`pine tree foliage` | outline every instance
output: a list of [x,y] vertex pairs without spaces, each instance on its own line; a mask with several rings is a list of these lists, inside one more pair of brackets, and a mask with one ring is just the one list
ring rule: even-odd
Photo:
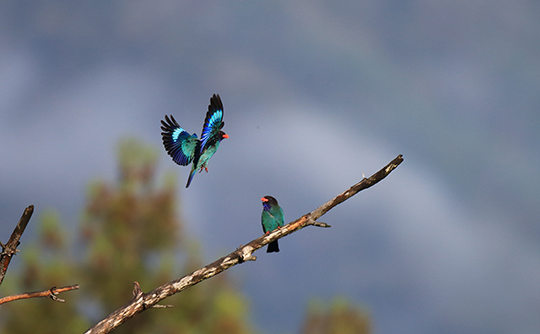
[[365,310],[354,306],[346,299],[342,297],[336,297],[328,308],[320,301],[312,301],[304,320],[302,334],[367,334],[371,333],[371,323],[369,313]]
[[[57,214],[48,212],[40,216],[38,242],[27,242],[21,246],[23,263],[20,271],[9,271],[2,289],[7,292],[42,290],[57,286],[79,283],[80,289],[65,295],[66,303],[59,303],[46,299],[33,299],[9,303],[2,306],[0,333],[72,333],[83,332],[102,317],[128,301],[132,297],[133,282],[137,281],[146,291],[197,268],[203,264],[197,251],[201,247],[192,247],[197,242],[184,234],[183,223],[179,218],[176,180],[168,175],[159,185],[156,179],[157,159],[156,150],[133,139],[123,140],[119,146],[118,179],[114,182],[102,180],[90,184],[78,234],[70,239]],[[228,333],[251,333],[248,318],[247,299],[230,283],[226,273],[218,277],[168,299],[173,308],[149,310],[119,327],[114,333],[218,333],[220,328],[226,328]]]

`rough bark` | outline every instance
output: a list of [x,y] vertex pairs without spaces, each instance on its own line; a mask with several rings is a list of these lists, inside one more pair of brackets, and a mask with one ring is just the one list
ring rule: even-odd
[[32,215],[34,210],[34,206],[30,204],[25,210],[13,232],[9,240],[5,245],[0,242],[0,244],[2,247],[2,252],[0,255],[0,284],[2,283],[13,255],[15,255],[18,251],[17,247],[18,247],[20,243],[20,239]]
[[214,276],[235,265],[248,261],[255,261],[256,257],[252,255],[255,251],[271,242],[282,238],[307,226],[330,227],[330,225],[316,221],[335,206],[343,202],[356,194],[360,191],[370,187],[382,180],[394,170],[403,160],[402,155],[399,155],[383,168],[368,178],[364,178],[359,182],[311,212],[306,214],[284,226],[239,247],[233,252],[194,272],[158,287],[147,293],[143,293],[138,283],[134,282],[133,298],[127,303],[109,315],[93,327],[86,331],[85,334],[108,333],[126,321],[149,308],[170,307],[156,304],[166,298],[182,291],[204,280]]

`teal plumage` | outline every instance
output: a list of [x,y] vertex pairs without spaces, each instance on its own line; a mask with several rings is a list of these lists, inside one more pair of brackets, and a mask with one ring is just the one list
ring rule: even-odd
[[219,95],[215,94],[211,97],[200,140],[196,134],[191,135],[182,128],[176,121],[173,116],[165,116],[165,121],[161,121],[162,136],[164,147],[175,163],[186,166],[193,162],[190,174],[187,183],[186,188],[189,186],[196,172],[204,170],[208,171],[207,165],[209,160],[217,150],[221,141],[229,136],[220,130],[224,127],[223,116],[223,105]]
[[[263,210],[261,216],[261,220],[263,231],[266,234],[284,225],[284,216],[283,211],[274,197],[268,195],[261,198],[263,206]],[[279,252],[278,240],[276,240],[268,244],[267,253],[274,252]]]

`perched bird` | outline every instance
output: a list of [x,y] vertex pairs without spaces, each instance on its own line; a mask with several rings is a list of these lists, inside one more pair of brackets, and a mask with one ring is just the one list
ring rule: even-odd
[[[277,200],[273,197],[268,195],[261,198],[263,209],[261,217],[261,221],[264,233],[267,234],[276,229],[284,225],[284,216],[282,208],[278,204]],[[276,240],[268,244],[267,253],[274,252],[279,252],[278,241]]]
[[224,126],[223,115],[223,105],[219,95],[214,94],[211,98],[210,102],[204,123],[200,140],[195,133],[191,135],[182,128],[176,121],[173,116],[165,116],[165,121],[161,120],[162,138],[165,149],[175,162],[180,165],[186,166],[193,162],[191,170],[186,186],[188,188],[197,170],[200,172],[204,169],[208,172],[207,163],[217,150],[221,141],[229,136],[221,130]]

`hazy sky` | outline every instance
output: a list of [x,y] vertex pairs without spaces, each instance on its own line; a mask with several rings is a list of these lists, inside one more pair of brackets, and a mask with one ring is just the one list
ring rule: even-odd
[[[377,333],[534,333],[540,326],[540,254],[539,201],[540,95],[540,5],[530,1],[315,1],[271,1],[122,1],[73,4],[62,1],[9,1],[0,5],[0,202],[2,241],[6,240],[26,205],[36,205],[36,219],[47,207],[58,210],[64,222],[76,227],[88,182],[102,177],[114,181],[116,152],[120,138],[134,135],[161,150],[160,169],[178,172],[181,206],[189,232],[200,240],[208,262],[263,234],[260,226],[261,196],[272,195],[279,200],[288,222],[313,209],[403,153],[405,162],[381,183],[338,206],[320,220],[333,225],[331,229],[309,228],[280,240],[280,254],[256,253],[258,260],[229,270],[251,301],[255,326],[267,333],[297,332],[306,304],[313,296],[329,300],[338,293],[369,309]],[[175,165],[162,149],[159,120],[170,113],[190,132],[200,132],[211,94],[220,93],[225,107],[225,130],[229,135],[209,164],[210,172],[196,175],[189,189],[183,189],[189,170]]]

